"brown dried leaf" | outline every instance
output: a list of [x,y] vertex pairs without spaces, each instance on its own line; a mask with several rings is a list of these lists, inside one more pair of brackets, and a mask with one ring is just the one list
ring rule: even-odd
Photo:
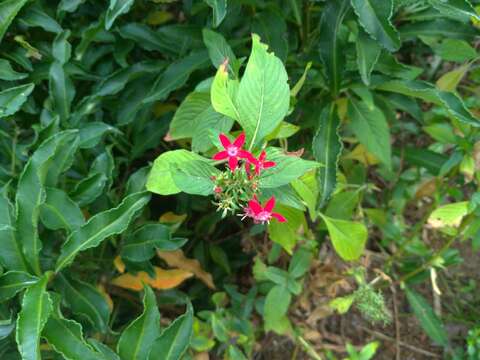
[[112,280],[111,284],[124,288],[136,291],[141,291],[145,284],[157,289],[170,289],[176,287],[189,278],[193,276],[194,273],[181,269],[166,270],[158,267],[154,267],[156,276],[155,278],[151,278],[148,273],[141,271],[134,275],[129,273],[126,273]]

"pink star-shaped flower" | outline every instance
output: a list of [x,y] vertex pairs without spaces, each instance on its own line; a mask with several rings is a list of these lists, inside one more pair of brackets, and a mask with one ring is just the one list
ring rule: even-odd
[[269,223],[272,218],[276,219],[282,223],[287,221],[285,217],[278,213],[273,212],[275,205],[276,201],[274,195],[267,201],[263,207],[259,202],[255,195],[249,202],[247,207],[244,208],[243,218],[248,217],[252,218],[255,223]]
[[264,149],[259,156],[258,159],[254,158],[249,160],[255,167],[255,173],[256,175],[260,175],[261,171],[264,169],[270,168],[276,166],[276,162],[272,161],[266,161],[266,153]]
[[251,153],[247,151],[242,149],[245,142],[245,133],[243,132],[233,141],[235,142],[231,143],[228,137],[224,134],[220,134],[219,138],[225,150],[216,153],[213,157],[214,160],[221,160],[228,159],[229,167],[233,173],[238,165],[239,159],[252,159],[253,157]]

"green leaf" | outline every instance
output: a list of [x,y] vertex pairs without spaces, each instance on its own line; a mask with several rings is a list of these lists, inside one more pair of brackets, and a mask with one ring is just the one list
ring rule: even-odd
[[433,211],[430,215],[428,220],[429,224],[435,227],[447,227],[445,226],[457,227],[459,226],[464,216],[466,216],[469,212],[469,201],[462,201],[441,206]]
[[276,163],[275,167],[267,169],[260,175],[259,186],[262,188],[274,188],[288,184],[292,181],[300,177],[307,172],[319,166],[320,164],[314,161],[304,160],[297,156],[285,154],[283,150],[279,148],[269,147],[266,150],[266,159],[269,161],[273,161]]
[[343,260],[350,261],[357,260],[362,255],[368,235],[367,229],[363,223],[349,221],[330,218],[322,214],[320,214],[326,225],[333,245],[337,253]]
[[106,333],[109,328],[108,324],[110,315],[110,310],[105,298],[96,288],[89,284],[61,274],[59,274],[55,279],[55,288],[61,292],[64,303],[70,308],[73,313],[83,320],[88,320],[96,329],[102,333]]
[[66,121],[70,115],[71,104],[75,95],[75,90],[73,82],[65,71],[64,67],[59,61],[54,61],[50,67],[49,78],[49,84],[50,94],[52,98],[55,112],[59,115],[62,121]]
[[213,107],[217,112],[227,116],[238,121],[241,116],[236,102],[240,84],[237,79],[233,80],[229,79],[226,63],[223,63],[219,66],[211,87],[211,102]]
[[445,19],[436,19],[427,21],[409,22],[401,27],[399,29],[402,39],[404,40],[421,36],[436,36],[454,39],[462,39],[467,40],[472,39],[479,34],[478,30],[470,24],[466,24],[456,21]]
[[83,214],[77,204],[71,200],[65,192],[59,189],[53,188],[45,188],[45,202],[41,206],[40,219],[41,217],[42,222],[48,229],[55,230],[63,229],[71,231],[81,226],[85,222]]
[[289,275],[295,278],[299,278],[303,276],[308,270],[310,266],[311,262],[313,258],[313,255],[311,251],[303,247],[301,247],[296,251],[291,259],[288,269]]
[[34,284],[38,281],[38,278],[31,275],[27,273],[19,271],[10,271],[0,276],[0,302],[10,299],[22,290]]
[[456,94],[441,91],[436,89],[432,84],[422,81],[409,81],[393,80],[384,82],[376,87],[377,90],[388,91],[419,98],[428,102],[443,106],[451,116],[465,123],[476,127],[480,127],[480,121],[476,118],[468,111],[463,102]]
[[42,335],[57,353],[61,354],[65,360],[107,360],[102,354],[95,351],[88,345],[83,336],[81,325],[73,320],[66,319],[60,314],[53,314],[48,320],[43,330]]
[[182,191],[176,184],[173,177],[173,173],[177,167],[182,167],[193,161],[203,161],[207,163],[211,161],[210,160],[192,152],[185,150],[172,150],[164,153],[157,158],[154,163],[148,178],[146,186],[147,190],[162,195],[170,195],[178,193]]
[[17,319],[16,334],[16,341],[23,360],[36,360],[41,359],[40,352],[40,339],[41,333],[52,311],[52,303],[49,295],[46,290],[49,274],[46,274],[35,284],[29,287],[25,292],[22,302],[22,307]]
[[467,63],[461,66],[442,75],[436,82],[437,88],[443,91],[450,92],[454,92],[461,81],[469,70],[471,65]]
[[204,0],[206,4],[210,6],[212,8],[213,14],[213,25],[214,27],[218,27],[221,23],[225,17],[227,13],[227,0]]
[[339,1],[329,1],[322,13],[320,24],[320,32],[319,47],[320,57],[325,67],[328,81],[331,92],[334,97],[338,96],[341,88],[342,76],[345,66],[345,58],[343,52],[345,42],[340,33],[342,22],[349,9],[349,0],[341,0]]
[[227,41],[221,34],[206,28],[202,30],[203,40],[208,51],[210,59],[213,65],[217,68],[226,60],[233,66],[234,74],[238,72],[238,65],[236,57]]
[[287,222],[281,223],[273,219],[268,225],[268,230],[269,238],[274,242],[282,246],[282,247],[287,253],[292,254],[293,249],[299,239],[298,231],[301,226],[306,226],[306,222],[305,217],[302,211],[289,207],[278,204],[274,211],[282,214],[287,220]]
[[422,296],[408,287],[406,287],[405,291],[408,301],[412,308],[420,324],[429,337],[436,343],[443,346],[448,346],[449,342],[447,333],[443,326],[441,320],[437,317],[432,308]]
[[57,21],[46,13],[38,3],[30,6],[22,12],[22,16],[18,20],[21,25],[28,27],[40,27],[46,31],[57,34],[63,31],[62,27],[58,23]]
[[287,329],[285,327],[285,317],[288,311],[292,297],[292,296],[288,290],[285,286],[276,285],[270,290],[265,299],[263,316],[265,322],[264,326],[266,331],[270,331],[272,330],[283,335]]
[[71,56],[71,44],[67,41],[71,31],[67,30],[58,34],[54,40],[52,47],[52,54],[55,59],[62,65],[66,64],[69,60]]
[[471,47],[469,43],[463,40],[453,39],[444,39],[441,44],[433,46],[433,50],[443,59],[448,61],[461,62],[471,60],[477,57],[477,53],[475,49]]
[[317,179],[319,191],[318,207],[323,208],[336,188],[337,178],[338,161],[343,147],[338,131],[340,125],[340,121],[338,116],[336,107],[334,101],[320,113],[318,129],[313,139],[312,148],[315,159],[323,165],[318,170],[317,175]]
[[83,149],[87,149],[95,147],[101,140],[103,136],[107,133],[111,132],[119,134],[120,132],[114,127],[102,122],[90,122],[82,125],[79,129],[80,142],[79,147]]
[[363,102],[358,101],[354,99],[350,99],[348,109],[349,118],[351,121],[349,125],[359,140],[367,149],[371,153],[390,169],[391,167],[391,154],[390,133],[388,124],[382,111],[376,107],[370,108]]
[[370,85],[370,76],[372,71],[380,56],[381,52],[381,48],[376,41],[369,37],[364,31],[360,29],[356,42],[357,58],[357,66],[363,82],[366,86]]
[[15,87],[9,88],[0,92],[0,119],[13,114],[20,110],[20,107],[24,104],[28,97],[34,89],[34,84],[27,84]]
[[5,33],[9,26],[20,10],[29,0],[5,0],[0,3],[0,44],[2,40]]
[[71,234],[63,245],[56,264],[56,272],[58,272],[66,266],[71,263],[78,253],[87,249],[98,246],[105,239],[111,236],[124,232],[132,221],[139,215],[151,197],[145,192],[128,195],[117,207],[97,214],[90,218],[88,222]]
[[68,130],[56,134],[44,141],[30,158],[23,170],[18,183],[16,195],[16,217],[17,239],[22,245],[26,260],[35,273],[40,274],[41,272],[39,257],[39,253],[42,246],[38,233],[38,223],[41,206],[45,201],[45,191],[44,186],[48,179],[49,173],[54,175],[54,179],[58,180],[58,176],[64,169],[64,162],[61,160],[59,165],[58,159],[63,160],[63,156],[67,155],[71,152],[65,150],[65,146],[74,148],[78,138],[76,130]]
[[4,59],[0,59],[0,80],[1,80],[9,81],[20,80],[27,77],[28,75],[24,73],[20,73],[15,71],[11,66],[10,62]]
[[289,110],[290,93],[287,73],[281,61],[272,53],[267,53],[267,46],[261,43],[258,35],[252,34],[252,51],[246,67],[245,72],[238,89],[237,102],[238,111],[240,116],[237,120],[246,132],[247,139],[250,141],[250,150],[254,145],[259,143],[278,126]]
[[480,20],[480,17],[475,10],[471,4],[468,0],[429,0],[430,3],[441,13],[447,16],[462,16],[466,22],[469,22],[470,18],[475,18],[476,20]]
[[260,36],[268,46],[274,54],[284,62],[286,61],[288,53],[287,25],[283,16],[278,12],[270,10],[265,10],[258,13],[253,17],[252,27],[252,31]]
[[[411,147],[407,147],[403,149],[403,154],[407,163],[425,168],[434,175],[438,175],[442,168],[449,158],[446,156],[432,151],[427,149]],[[396,155],[400,155],[400,151],[396,151]]]
[[162,332],[160,336],[154,343],[151,349],[148,359],[151,360],[180,360],[183,356],[189,347],[193,333],[193,309],[191,304],[189,302],[186,313],[176,319],[164,330]]
[[105,30],[109,30],[112,26],[117,17],[123,14],[128,13],[130,9],[134,2],[134,0],[110,0],[110,4],[108,9],[106,13],[105,24]]
[[400,46],[400,39],[398,33],[390,21],[393,11],[393,0],[351,0],[353,8],[359,19],[360,24],[371,37],[376,40],[389,51],[396,51]]
[[0,264],[9,270],[15,270],[27,272],[28,270],[28,266],[22,251],[21,243],[19,242],[15,232],[15,222],[16,224],[14,209],[3,190],[0,199],[0,243],[2,244],[0,254]]
[[[144,287],[145,292],[144,299],[143,298],[144,309],[143,313],[128,326],[123,332],[118,343],[117,350],[122,360],[146,360],[149,358],[149,354],[155,341],[159,338],[160,332],[160,314],[157,307],[156,298],[154,293],[149,286]],[[155,355],[159,356],[167,351],[166,347]]]
[[171,165],[172,173],[172,177],[176,186],[183,192],[194,195],[198,195],[207,196],[213,193],[215,185],[211,177],[219,175],[220,171],[208,162],[202,159],[203,160],[195,160],[184,163]]
[[179,249],[186,243],[187,239],[179,238],[172,238],[170,229],[168,226],[161,224],[145,224],[127,237],[122,248],[121,256],[129,261],[138,262],[147,261],[153,257],[156,249],[163,251],[171,251]]

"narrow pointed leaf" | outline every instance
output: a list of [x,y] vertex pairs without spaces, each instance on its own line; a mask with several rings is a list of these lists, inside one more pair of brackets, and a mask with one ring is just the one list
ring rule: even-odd
[[91,218],[88,222],[70,235],[62,247],[61,252],[56,265],[56,272],[60,271],[64,267],[71,263],[78,253],[87,249],[100,245],[102,241],[111,236],[122,233],[140,213],[150,198],[150,195],[145,192],[128,195],[117,207],[97,214]]
[[376,41],[371,38],[362,30],[360,30],[356,43],[357,57],[357,66],[363,82],[367,87],[370,83],[370,76],[372,71],[380,56],[381,52],[381,48]]
[[221,23],[225,17],[227,13],[227,0],[203,0],[212,8],[213,14],[213,23],[214,27],[218,27]]
[[0,119],[13,114],[20,110],[20,107],[24,104],[28,97],[34,89],[34,84],[25,84],[27,85],[16,86],[18,87],[9,88],[0,92]]
[[51,66],[49,76],[50,77],[49,82],[50,94],[52,98],[55,112],[59,115],[62,121],[66,121],[70,115],[71,105],[76,92],[73,83],[62,64],[58,61],[54,61]]
[[128,12],[133,4],[135,0],[110,0],[110,4],[106,14],[105,23],[105,30],[109,30],[112,26],[117,17]]
[[10,271],[0,276],[0,302],[7,300],[16,295],[20,291],[34,284],[38,281],[38,278],[31,275],[27,273],[19,271]]
[[20,73],[15,71],[12,67],[9,61],[8,61],[4,59],[0,59],[0,80],[12,81],[16,80],[20,80],[27,77],[28,75],[24,73]]
[[29,0],[5,0],[0,3],[0,44],[2,40],[5,33],[9,26],[20,10]]
[[46,196],[45,201],[41,206],[41,211],[40,216],[43,224],[49,229],[56,230],[63,229],[71,231],[81,226],[85,222],[83,214],[77,204],[62,190],[48,187],[45,191]]

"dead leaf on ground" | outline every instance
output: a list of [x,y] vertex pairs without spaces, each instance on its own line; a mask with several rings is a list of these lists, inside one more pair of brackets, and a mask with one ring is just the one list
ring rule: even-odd
[[182,250],[178,250],[174,251],[157,251],[157,255],[166,262],[169,266],[180,269],[185,270],[192,273],[203,282],[211,289],[215,289],[215,287],[212,276],[211,274],[203,270],[199,261],[195,259],[190,259],[185,256]]
[[141,271],[134,275],[135,274],[126,273],[112,280],[111,284],[127,289],[137,291],[141,291],[146,283],[147,284],[156,289],[170,289],[178,286],[187,279],[195,275],[191,272],[181,269],[166,270],[159,267],[154,267],[156,278],[151,278],[148,273]]

